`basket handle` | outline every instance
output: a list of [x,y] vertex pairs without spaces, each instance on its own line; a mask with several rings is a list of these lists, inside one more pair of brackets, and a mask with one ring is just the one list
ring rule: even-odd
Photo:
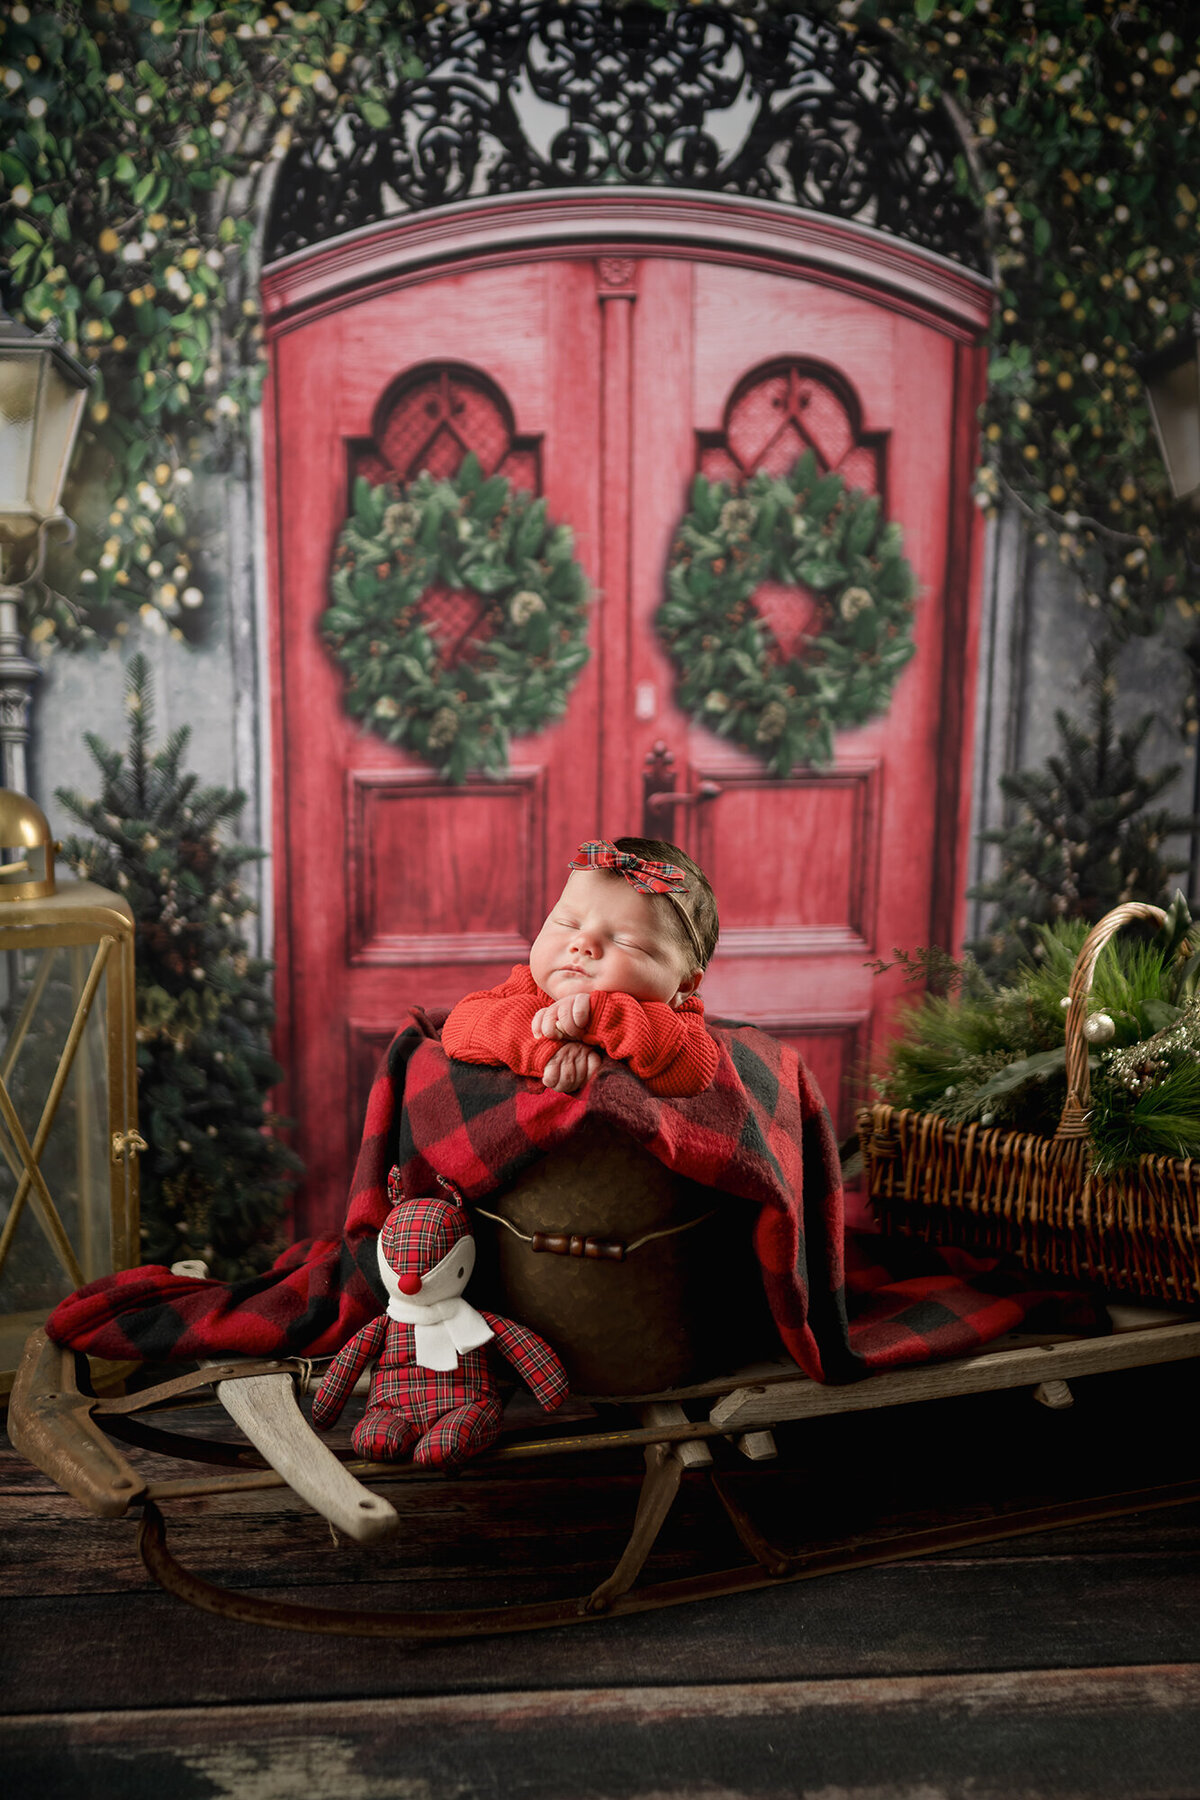
[[1055,1142],[1088,1137],[1087,1122],[1090,1110],[1090,1075],[1088,1061],[1088,1046],[1083,1034],[1088,998],[1100,952],[1124,925],[1140,918],[1162,925],[1167,917],[1163,910],[1148,903],[1129,902],[1118,906],[1105,915],[1092,929],[1084,940],[1071,975],[1066,1023],[1066,1056],[1067,1096],[1055,1135]]

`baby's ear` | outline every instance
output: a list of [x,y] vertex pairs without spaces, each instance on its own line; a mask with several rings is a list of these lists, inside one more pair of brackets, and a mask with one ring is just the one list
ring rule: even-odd
[[685,1000],[691,996],[698,989],[703,978],[703,971],[693,969],[682,981],[671,1003],[676,1008],[681,1007]]

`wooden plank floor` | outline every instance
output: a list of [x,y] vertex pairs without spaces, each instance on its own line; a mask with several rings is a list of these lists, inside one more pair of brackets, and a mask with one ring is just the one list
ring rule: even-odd
[[[136,1556],[134,1522],[95,1521],[7,1448],[0,1455],[0,1766],[5,1800],[72,1794],[95,1800],[288,1800],[310,1796],[362,1800],[732,1800],[736,1796],[874,1800],[1181,1800],[1200,1793],[1200,1504],[643,1615],[510,1638],[419,1645],[316,1637],[236,1625],[186,1608],[153,1586]],[[783,1543],[812,1543],[875,1524],[933,1523],[967,1506],[1198,1477],[1200,1363],[1079,1381],[1073,1410],[1052,1414],[1021,1392],[810,1422],[780,1431],[781,1464],[755,1469],[717,1448],[739,1496]],[[401,1542],[370,1550],[335,1544],[326,1525],[284,1492],[178,1502],[170,1508],[171,1548],[202,1576],[253,1592],[335,1606],[458,1605],[586,1592],[616,1559],[633,1512],[640,1467],[631,1456],[507,1467],[503,1475],[388,1487],[404,1518]],[[651,1580],[746,1560],[702,1473],[691,1475],[646,1576]],[[180,1426],[232,1437],[229,1422],[191,1412]]]

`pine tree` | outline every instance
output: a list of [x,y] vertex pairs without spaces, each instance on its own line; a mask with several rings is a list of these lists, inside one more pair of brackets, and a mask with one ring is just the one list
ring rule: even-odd
[[1115,720],[1115,646],[1104,642],[1096,648],[1085,682],[1089,705],[1086,726],[1059,710],[1055,717],[1062,749],[1041,768],[1001,777],[1002,792],[1018,806],[1012,824],[981,833],[981,840],[1001,847],[1001,870],[996,878],[971,890],[971,896],[994,903],[989,933],[970,947],[989,976],[1002,979],[1020,960],[1038,953],[1037,925],[1079,917],[1093,922],[1119,903],[1135,900],[1166,906],[1170,897],[1171,877],[1189,866],[1165,849],[1169,836],[1190,831],[1195,821],[1165,809],[1147,810],[1180,773],[1177,763],[1146,775],[1137,764],[1154,717],[1145,714],[1130,730],[1117,732]]
[[249,955],[238,924],[255,910],[238,879],[242,866],[263,856],[261,850],[221,840],[221,827],[236,823],[246,802],[243,792],[207,786],[181,768],[191,729],[181,726],[153,751],[153,697],[149,663],[139,654],[129,665],[126,699],[130,722],[127,751],[115,751],[89,732],[84,739],[102,777],[100,798],[89,801],[70,789],[57,789],[57,798],[96,838],[70,837],[63,854],[78,875],[123,893],[135,916],[139,1123],[149,1147],[141,1156],[142,1257],[150,1263],[200,1257],[216,1277],[232,1278],[260,1271],[278,1250],[280,1217],[300,1164],[274,1133],[282,1121],[266,1110],[267,1092],[283,1076],[268,1047],[274,1012],[267,981],[272,965]]

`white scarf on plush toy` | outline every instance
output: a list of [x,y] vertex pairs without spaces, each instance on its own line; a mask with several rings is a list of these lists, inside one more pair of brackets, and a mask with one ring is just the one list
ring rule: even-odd
[[[485,1344],[495,1336],[491,1326],[457,1291],[469,1277],[475,1258],[474,1239],[464,1239],[423,1277],[420,1295],[409,1297],[400,1292],[397,1276],[384,1254],[381,1240],[377,1239],[377,1256],[380,1273],[389,1296],[387,1317],[414,1327],[414,1365],[437,1372],[450,1372],[458,1368],[461,1354]],[[462,1266],[464,1256],[468,1257],[466,1277],[460,1280],[450,1265]]]

